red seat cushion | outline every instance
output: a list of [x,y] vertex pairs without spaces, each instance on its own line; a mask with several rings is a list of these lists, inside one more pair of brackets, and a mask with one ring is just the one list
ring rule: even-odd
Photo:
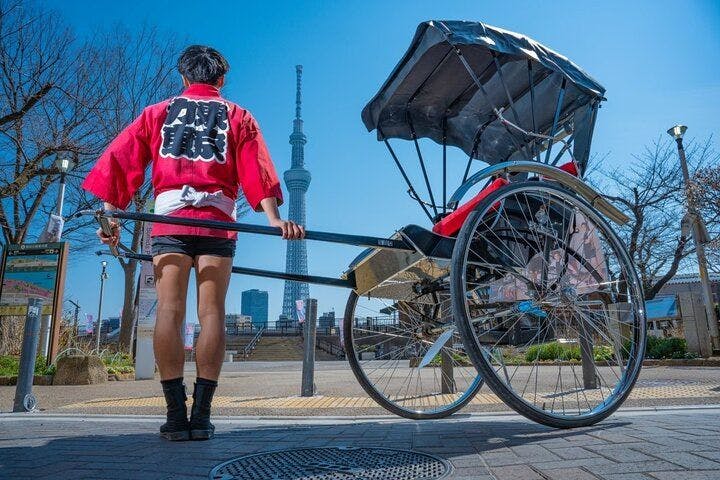
[[458,208],[453,212],[443,218],[433,226],[433,232],[446,236],[455,236],[462,226],[465,220],[472,210],[484,199],[491,193],[509,183],[505,178],[498,178],[491,183],[470,200]]
[[577,166],[574,161],[570,161],[558,167],[561,170],[565,171],[565,172],[577,177],[579,176],[579,172],[577,168]]

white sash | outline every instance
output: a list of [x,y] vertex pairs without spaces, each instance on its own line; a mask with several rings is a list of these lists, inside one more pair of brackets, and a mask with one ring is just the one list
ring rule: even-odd
[[185,185],[180,189],[170,190],[163,192],[156,197],[154,210],[155,214],[162,215],[167,215],[188,206],[199,208],[199,207],[212,206],[224,212],[235,221],[237,217],[236,205],[234,200],[224,195],[221,190],[212,193],[198,191],[189,185]]

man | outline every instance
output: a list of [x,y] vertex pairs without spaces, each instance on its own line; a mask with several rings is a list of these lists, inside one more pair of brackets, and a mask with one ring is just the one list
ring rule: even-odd
[[[264,211],[271,225],[282,229],[284,239],[304,238],[304,227],[281,219],[278,209],[283,199],[279,181],[258,125],[249,112],[221,97],[219,91],[223,86],[229,65],[219,52],[207,46],[190,46],[182,54],[177,65],[186,89],[181,95],[149,107],[109,145],[83,183],[84,188],[102,200],[107,210],[126,208],[143,181],[146,168],[151,164],[156,214],[196,219],[236,221],[235,203],[240,186],[250,206],[256,211]],[[210,421],[211,404],[225,352],[224,305],[235,249],[236,233],[201,227],[189,227],[155,223],[152,230],[152,250],[158,300],[154,338],[154,350],[167,407],[167,422],[160,427],[161,436],[171,441],[211,439],[215,428]],[[181,329],[184,320],[189,273],[194,266],[197,280],[197,309],[201,330],[196,347],[197,378],[194,387],[191,415],[188,421],[183,376],[184,354]],[[118,245],[120,234],[119,225],[113,222],[111,235],[98,234],[103,244]]]

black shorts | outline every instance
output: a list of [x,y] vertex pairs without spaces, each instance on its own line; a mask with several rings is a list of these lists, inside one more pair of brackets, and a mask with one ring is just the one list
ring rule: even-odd
[[152,237],[151,248],[153,256],[169,253],[180,253],[194,258],[200,255],[208,255],[233,258],[235,252],[236,240],[213,237],[182,235],[175,236],[160,236]]

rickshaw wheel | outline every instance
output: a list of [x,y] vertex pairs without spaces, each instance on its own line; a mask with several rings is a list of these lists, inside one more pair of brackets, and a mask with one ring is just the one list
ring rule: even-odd
[[628,396],[640,373],[645,347],[646,324],[642,288],[631,260],[625,248],[606,220],[587,202],[569,190],[547,182],[530,181],[509,185],[491,194],[470,213],[459,234],[453,252],[450,280],[453,306],[458,328],[469,356],[488,385],[509,407],[530,419],[555,428],[570,428],[591,425],[605,418],[617,409]]
[[[444,288],[434,306],[417,302],[360,297],[354,291],[350,293],[346,306],[343,327],[344,348],[353,373],[363,389],[374,401],[387,410],[402,417],[418,420],[443,418],[459,410],[471,401],[483,384],[475,368],[465,354],[457,348],[460,338],[451,316],[452,309],[448,289]],[[452,334],[429,364],[421,367],[424,354],[432,347],[433,343],[448,328],[452,328]],[[421,318],[426,321],[429,317],[446,323],[437,334],[422,333],[414,328],[421,324]],[[371,359],[363,358],[371,351]]]

